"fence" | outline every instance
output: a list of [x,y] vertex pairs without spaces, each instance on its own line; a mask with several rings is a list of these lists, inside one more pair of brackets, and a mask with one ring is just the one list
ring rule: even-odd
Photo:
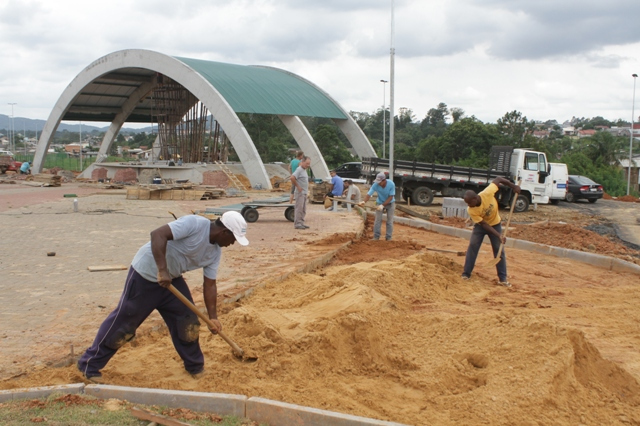
[[[65,153],[50,153],[45,156],[43,167],[44,169],[59,168],[64,170],[77,171],[82,171],[86,169],[95,162],[96,158],[95,156],[87,157],[82,157],[82,165],[79,157],[70,157]],[[29,154],[25,155],[21,154],[16,154],[14,157],[16,161],[24,162],[28,161],[33,164],[34,155]],[[108,157],[104,162],[117,162],[126,161],[128,160],[118,157]]]

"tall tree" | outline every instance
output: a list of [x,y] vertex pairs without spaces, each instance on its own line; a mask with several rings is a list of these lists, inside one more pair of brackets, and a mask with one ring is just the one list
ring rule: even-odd
[[423,137],[432,136],[430,135],[438,136],[442,135],[446,128],[447,122],[446,122],[449,111],[446,104],[441,102],[436,108],[431,108],[428,112],[421,124],[421,126]]
[[535,126],[535,122],[532,120],[530,121],[518,111],[514,110],[515,111],[508,112],[501,118],[497,120],[497,126],[505,144],[516,147],[523,147],[533,143],[532,136]]
[[329,168],[334,168],[343,163],[353,161],[354,158],[343,143],[338,136],[336,128],[329,125],[324,124],[317,127],[313,136],[320,151],[326,163]]

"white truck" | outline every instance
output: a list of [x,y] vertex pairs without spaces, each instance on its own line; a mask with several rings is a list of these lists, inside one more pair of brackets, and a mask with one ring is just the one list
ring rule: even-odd
[[550,169],[550,174],[547,180],[547,184],[549,187],[550,202],[557,205],[560,200],[565,200],[568,189],[568,169],[566,164],[562,163],[549,163]]
[[[546,204],[550,202],[550,187],[547,181],[550,171],[545,153],[524,149],[515,149],[511,147],[494,146],[490,155],[490,168],[486,169],[398,160],[394,162],[394,173],[393,180],[396,185],[396,197],[401,197],[414,205],[427,206],[431,204],[436,193],[445,197],[462,197],[467,190],[480,191],[490,184],[497,176],[504,177],[514,182],[521,180],[521,192],[515,206],[516,213],[526,211],[531,203]],[[377,173],[382,172],[389,174],[389,159],[370,157],[362,160],[362,176],[370,183],[374,180]],[[512,198],[512,191],[504,186],[496,195],[500,205],[508,208]]]

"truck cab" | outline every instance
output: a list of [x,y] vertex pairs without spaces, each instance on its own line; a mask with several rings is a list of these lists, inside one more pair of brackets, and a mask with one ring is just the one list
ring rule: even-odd
[[522,190],[515,207],[515,211],[519,212],[527,210],[529,204],[548,204],[550,200],[550,189],[546,182],[550,171],[545,153],[523,149],[514,149],[511,155],[510,169],[510,173],[515,182],[521,180],[520,186]]

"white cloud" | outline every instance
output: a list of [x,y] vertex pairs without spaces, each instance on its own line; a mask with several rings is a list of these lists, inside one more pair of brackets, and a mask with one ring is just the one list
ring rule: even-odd
[[[143,48],[171,55],[242,64],[265,64],[297,73],[322,87],[348,110],[373,112],[382,105],[382,79],[389,80],[390,0],[239,0],[235,1],[151,0],[96,2],[61,0],[54,2],[0,0],[0,51],[4,53],[0,73],[0,113],[11,113],[6,102],[17,102],[16,116],[45,119],[67,85],[82,69],[100,57],[121,49]],[[630,116],[632,72],[640,72],[640,26],[633,25],[629,17],[640,16],[640,2],[629,0],[594,1],[508,0],[396,0],[395,5],[396,107],[410,107],[419,119],[440,102],[460,108],[484,121],[493,121],[515,108],[531,119],[566,119],[572,116],[603,116],[610,119]]]

